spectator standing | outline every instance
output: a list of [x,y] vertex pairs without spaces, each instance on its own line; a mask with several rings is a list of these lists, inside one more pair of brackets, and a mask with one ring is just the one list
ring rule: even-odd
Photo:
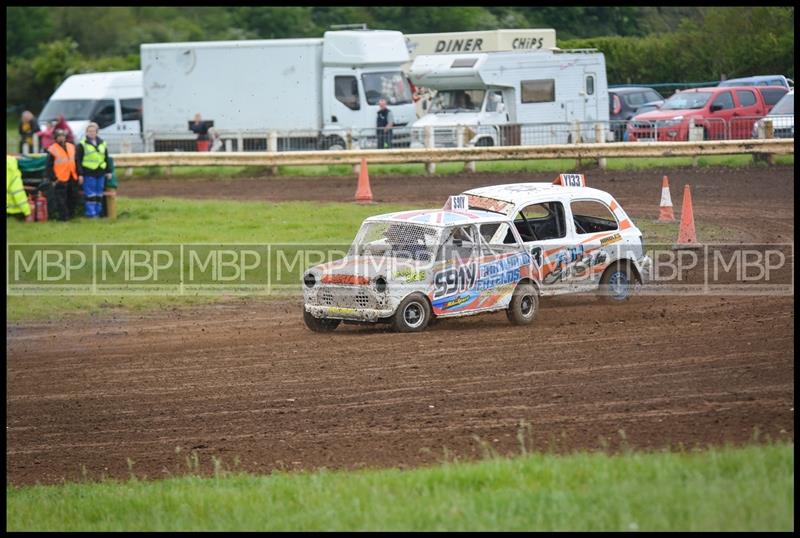
[[23,219],[27,217],[31,214],[31,209],[22,179],[21,173],[18,164],[17,158],[12,155],[7,155],[7,216],[14,216]]
[[111,175],[107,145],[97,134],[99,127],[97,123],[91,122],[86,129],[86,135],[77,147],[76,156],[76,163],[78,179],[83,186],[85,201],[85,215],[90,218],[96,218],[101,215],[102,205],[106,179],[110,179]]
[[196,151],[208,151],[210,143],[208,133],[209,129],[209,125],[203,121],[200,113],[196,113],[192,122],[191,122],[189,127],[191,131],[197,134],[196,147]]
[[29,111],[27,110],[22,113],[18,130],[20,137],[19,149],[20,153],[32,153],[34,145],[34,136],[39,130],[37,118]]
[[66,141],[73,145],[75,144],[74,135],[70,127],[63,114],[59,114],[55,127],[56,130],[60,129],[66,131]]
[[55,121],[49,121],[45,128],[35,134],[40,138],[40,149],[45,152],[55,141],[54,137],[55,125]]
[[377,130],[377,149],[392,148],[392,129],[394,126],[394,119],[391,110],[387,108],[387,103],[385,99],[379,99],[379,109],[377,113],[377,120],[376,124]]
[[78,177],[76,165],[76,150],[75,145],[67,141],[67,134],[65,130],[55,129],[55,143],[49,146],[47,153],[46,172],[47,178],[55,183],[54,189],[56,201],[56,206],[60,221],[66,221],[74,216],[80,181]]

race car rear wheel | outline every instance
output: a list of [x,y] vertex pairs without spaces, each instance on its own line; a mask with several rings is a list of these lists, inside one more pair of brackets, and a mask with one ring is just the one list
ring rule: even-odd
[[631,297],[639,281],[638,277],[631,269],[628,263],[615,263],[605,271],[600,281],[600,295],[603,302],[610,303],[618,303],[626,301]]
[[514,325],[523,325],[530,324],[534,319],[538,311],[539,299],[538,294],[533,285],[526,283],[518,285],[515,290],[511,301],[507,310],[507,317]]
[[426,297],[420,293],[412,293],[401,302],[392,318],[392,325],[394,329],[399,332],[416,332],[424,330],[430,321],[431,317],[431,307]]
[[303,318],[306,326],[311,330],[315,332],[329,332],[335,330],[340,323],[340,320],[332,319],[325,319],[317,318],[304,309]]

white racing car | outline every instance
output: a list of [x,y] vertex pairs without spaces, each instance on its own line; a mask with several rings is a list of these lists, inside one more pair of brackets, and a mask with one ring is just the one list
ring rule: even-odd
[[561,174],[554,184],[540,183],[513,184],[475,189],[450,198],[443,209],[398,212],[366,218],[345,258],[309,268],[303,275],[304,321],[312,331],[332,331],[342,322],[389,322],[397,331],[422,331],[431,320],[506,309],[510,321],[517,324],[531,324],[538,310],[539,296],[600,288],[610,301],[627,300],[636,286],[648,279],[650,259],[645,256],[641,233],[609,193],[585,187],[585,178],[576,174]]

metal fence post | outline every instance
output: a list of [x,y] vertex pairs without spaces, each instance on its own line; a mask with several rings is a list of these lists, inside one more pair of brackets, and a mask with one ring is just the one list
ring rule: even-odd
[[[603,123],[595,123],[595,143],[601,143],[605,142],[605,129]],[[599,168],[603,169],[607,169],[607,160],[604,156],[597,159]]]
[[[424,144],[427,149],[431,149],[435,147],[435,135],[432,126],[429,125],[424,128]],[[426,172],[429,174],[434,174],[436,167],[436,163],[432,162],[426,162]]]
[[[278,151],[278,139],[276,131],[269,131],[267,139],[268,151],[274,153]],[[270,167],[269,171],[271,175],[278,175],[278,166],[274,165]]]
[[40,149],[40,142],[39,137],[34,135],[33,138],[33,153],[39,153]]
[[[467,134],[468,126],[457,126],[457,147],[464,147]],[[475,162],[473,161],[465,161],[464,166],[464,172],[474,173],[476,169]]]

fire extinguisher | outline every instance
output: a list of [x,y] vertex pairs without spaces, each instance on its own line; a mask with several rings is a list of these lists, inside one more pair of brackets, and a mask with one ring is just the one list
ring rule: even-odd
[[46,196],[40,191],[39,192],[36,201],[35,207],[36,209],[36,220],[39,222],[46,222],[48,219],[48,205]]
[[28,194],[28,202],[30,210],[29,214],[25,217],[25,222],[33,222],[35,219],[35,206],[33,198],[31,194]]

